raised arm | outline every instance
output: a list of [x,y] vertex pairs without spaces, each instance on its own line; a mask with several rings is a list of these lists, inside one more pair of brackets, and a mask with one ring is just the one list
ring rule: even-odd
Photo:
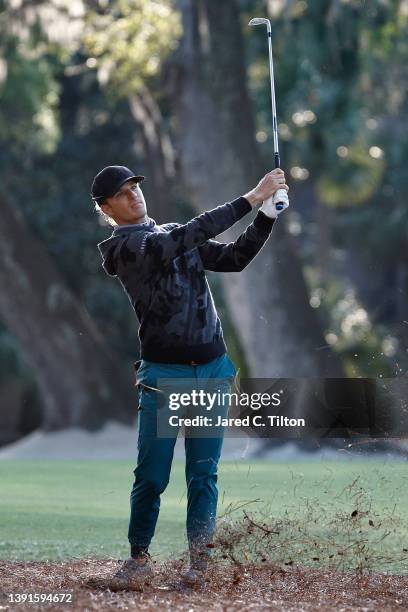
[[145,256],[153,255],[155,259],[164,262],[168,261],[177,256],[200,245],[209,239],[223,232],[252,210],[252,206],[244,196],[206,212],[205,212],[194,218],[186,224],[180,225],[167,232],[147,234],[143,249]]
[[166,263],[185,252],[201,245],[210,239],[222,233],[233,225],[253,208],[257,205],[273,195],[279,188],[286,187],[285,183],[284,174],[279,168],[263,176],[256,187],[243,196],[201,214],[184,225],[180,225],[166,232],[147,234],[142,247],[143,255],[152,257],[157,262]]
[[263,212],[259,211],[253,222],[248,227],[235,241],[227,244],[218,242],[214,240],[209,240],[199,247],[198,249],[204,268],[208,270],[222,272],[237,272],[242,270],[251,262],[261,249],[270,235],[275,219],[267,217]]

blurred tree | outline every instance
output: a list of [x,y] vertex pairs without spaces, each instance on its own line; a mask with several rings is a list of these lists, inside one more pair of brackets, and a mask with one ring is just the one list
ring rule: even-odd
[[[0,317],[19,341],[36,376],[44,404],[44,429],[54,429],[75,425],[93,428],[101,426],[108,417],[131,423],[134,419],[135,392],[131,384],[130,372],[127,376],[118,365],[88,314],[68,288],[40,242],[32,235],[18,206],[13,198],[16,182],[30,184],[36,155],[48,153],[54,150],[58,139],[55,98],[58,91],[54,70],[61,58],[61,48],[50,43],[43,30],[41,10],[47,5],[40,2],[36,5],[15,3],[8,11],[3,3],[0,25],[2,32],[3,87],[0,93],[2,101],[2,117],[0,121],[0,138],[2,142],[3,178],[2,214],[0,221],[0,247],[2,254],[1,282],[4,289],[0,298]],[[62,13],[61,20],[66,27],[67,22]]]
[[[176,13],[170,9],[170,3],[147,3],[142,0],[127,0],[111,4],[98,11],[87,25],[96,29],[96,33],[89,32],[86,42],[98,62],[98,71],[108,72],[107,85],[116,92],[124,92],[131,97],[140,94],[142,76],[152,92],[162,87],[159,59],[163,61],[165,90],[175,116],[171,132],[177,145],[180,179],[197,211],[214,206],[217,202],[229,200],[246,191],[261,178],[262,168],[253,136],[253,122],[245,82],[244,58],[238,6],[234,0],[217,4],[205,1],[176,3],[183,17],[184,33],[178,48],[175,43],[180,31]],[[280,222],[280,227],[275,229],[272,246],[243,273],[224,275],[227,301],[252,371],[259,375],[292,376],[311,376],[320,373],[336,375],[342,370],[329,349],[325,355],[315,349],[325,343],[318,322],[310,307],[299,263]],[[157,50],[157,38],[162,44]],[[156,58],[152,66],[149,59]],[[266,252],[270,259],[265,263]],[[167,28],[162,32],[164,22]]]
[[[209,1],[193,2],[180,2],[184,19],[184,37],[175,61],[178,74],[174,89],[174,104],[177,111],[178,138],[182,144],[180,151],[183,178],[191,193],[197,209],[208,208],[214,200],[227,200],[246,191],[259,180],[263,172],[271,169],[271,162],[261,163],[254,137],[255,129],[246,86],[244,50],[237,3],[233,1],[225,2],[220,6]],[[341,368],[329,349],[324,354],[316,349],[325,344],[317,318],[310,307],[299,261],[291,238],[284,232],[284,220],[280,219],[268,246],[246,271],[238,275],[225,275],[226,294],[236,327],[239,331],[252,372],[259,376],[286,376],[340,375]],[[224,235],[229,239],[237,234],[235,230]],[[248,221],[239,224],[241,232]],[[197,173],[199,167],[206,170]]]
[[175,163],[173,147],[168,135],[167,124],[157,99],[152,95],[149,86],[159,77],[162,60],[176,47],[181,31],[180,19],[169,0],[150,2],[146,0],[120,0],[109,3],[101,2],[95,7],[95,2],[88,2],[88,10],[83,40],[85,48],[91,56],[87,62],[97,67],[99,83],[106,86],[107,95],[112,99],[128,99],[130,109],[142,135],[144,161],[152,195],[153,207],[149,207],[152,215],[162,219],[170,205],[170,190],[175,174]]
[[[57,4],[46,1],[0,2],[0,142],[1,175],[7,201],[23,213],[23,217],[63,276],[64,285],[90,312],[123,366],[137,351],[136,322],[120,287],[106,281],[94,243],[103,238],[107,228],[97,223],[89,199],[89,184],[96,171],[114,160],[133,166],[149,177],[145,187],[151,215],[164,222],[176,205],[178,215],[187,218],[186,194],[198,212],[237,195],[257,181],[272,159],[270,107],[266,36],[247,27],[248,18],[269,12],[273,18],[275,63],[283,165],[291,180],[293,207],[279,223],[265,252],[243,274],[223,276],[228,303],[253,371],[271,374],[270,359],[277,376],[291,371],[285,366],[290,361],[296,374],[323,371],[328,343],[354,364],[359,358],[361,374],[382,372],[385,355],[373,332],[384,326],[384,352],[395,355],[395,336],[401,338],[398,359],[404,352],[403,330],[408,331],[406,308],[407,275],[407,140],[402,138],[407,112],[407,4],[405,0],[340,1],[244,0],[238,2],[148,2],[144,0],[102,1],[60,0]],[[312,291],[310,298],[316,312],[311,312],[299,262],[294,254],[300,248]],[[245,59],[256,127],[253,122],[246,89]],[[315,314],[320,313],[328,340],[322,338]],[[245,56],[242,49],[242,31],[246,38]],[[350,284],[357,289],[357,296],[349,290]]]
[[[400,371],[395,362],[406,359],[404,350],[386,356],[377,340],[373,351],[373,333],[386,340],[387,334],[403,337],[408,328],[402,321],[407,320],[406,301],[408,278],[406,262],[407,209],[406,205],[407,183],[405,168],[408,153],[406,142],[401,136],[407,113],[407,3],[403,0],[374,0],[368,4],[362,0],[339,1],[335,0],[260,2],[241,0],[243,15],[263,14],[267,5],[273,21],[273,39],[283,162],[291,175],[296,196],[306,205],[297,208],[294,229],[300,236],[303,260],[312,268],[313,290],[321,293],[315,309],[334,312],[336,306],[328,298],[341,287],[353,287],[357,292],[356,306],[361,313],[363,305],[373,326],[363,338],[356,335],[352,353],[358,355],[359,373],[364,375]],[[271,155],[270,109],[263,37],[250,36],[248,40],[250,88],[256,108],[257,134],[263,155]],[[322,316],[334,347],[344,354],[331,329],[330,317]]]
[[[361,131],[366,132],[369,145],[368,156],[384,168],[379,187],[371,196],[366,207],[352,218],[347,214],[342,220],[342,225],[352,237],[359,257],[361,271],[371,270],[372,281],[362,292],[364,300],[375,307],[375,320],[387,324],[402,341],[401,346],[406,346],[408,338],[408,328],[405,322],[408,318],[407,296],[408,288],[408,260],[407,256],[408,214],[407,200],[408,194],[408,178],[406,170],[408,155],[408,139],[402,138],[408,119],[408,6],[406,2],[394,0],[385,4],[374,4],[364,17],[364,26],[361,33],[360,57],[361,69],[359,84],[362,112]],[[360,240],[364,231],[364,241]]]
[[[103,337],[96,329],[88,314],[68,289],[60,275],[38,241],[31,235],[18,211],[2,199],[2,214],[0,218],[0,248],[3,264],[0,270],[0,283],[8,289],[0,294],[0,312],[3,320],[18,339],[35,373],[44,404],[44,429],[51,430],[73,425],[91,428],[98,428],[110,417],[130,424],[134,418],[131,408],[135,400],[130,383],[130,373],[126,377],[107,348]],[[115,401],[115,412],[111,409]]]

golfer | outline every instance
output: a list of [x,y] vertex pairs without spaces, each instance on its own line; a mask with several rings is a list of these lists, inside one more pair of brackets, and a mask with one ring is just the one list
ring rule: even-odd
[[[95,176],[90,193],[96,209],[114,227],[112,236],[98,244],[106,274],[119,279],[134,309],[140,325],[139,331],[141,359],[135,363],[136,381],[139,391],[139,423],[137,467],[133,471],[135,476],[130,498],[131,509],[128,534],[130,557],[110,580],[111,590],[138,588],[152,577],[152,562],[148,551],[158,519],[161,494],[168,484],[177,432],[173,437],[157,436],[158,379],[221,379],[231,382],[237,371],[227,352],[221,325],[204,271],[240,272],[251,262],[266,242],[279,212],[273,202],[273,196],[280,188],[288,191],[283,170],[276,169],[266,174],[254,188],[244,195],[201,214],[184,225],[174,223],[159,225],[148,215],[141,184],[145,177],[134,173],[125,166],[108,166]],[[215,524],[217,504],[217,467],[224,437],[186,437],[187,533],[190,555],[190,566],[182,579],[193,588],[204,580]],[[232,226],[261,203],[261,207],[253,221],[234,243],[218,243],[214,238]]]

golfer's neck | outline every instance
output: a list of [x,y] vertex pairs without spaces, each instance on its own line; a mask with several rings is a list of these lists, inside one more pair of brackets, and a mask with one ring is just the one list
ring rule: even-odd
[[147,214],[146,214],[142,217],[140,217],[133,220],[125,220],[127,221],[117,220],[116,222],[118,226],[134,224],[140,224],[145,223],[147,222],[149,218]]

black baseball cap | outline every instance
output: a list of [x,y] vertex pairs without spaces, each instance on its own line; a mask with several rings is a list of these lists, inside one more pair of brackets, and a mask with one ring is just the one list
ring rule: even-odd
[[94,201],[99,203],[105,199],[113,196],[125,182],[131,179],[141,183],[146,177],[142,175],[135,175],[128,167],[115,165],[106,167],[96,175],[93,181],[91,189],[91,197]]

